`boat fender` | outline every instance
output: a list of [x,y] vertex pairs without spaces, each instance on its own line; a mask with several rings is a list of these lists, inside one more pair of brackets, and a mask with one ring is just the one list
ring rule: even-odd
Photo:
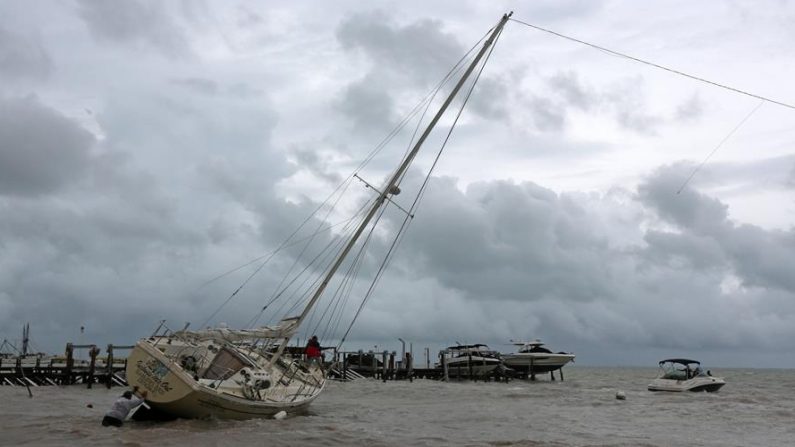
[[281,411],[280,411],[273,416],[273,419],[280,420],[285,419],[287,416],[287,412],[283,410]]
[[183,369],[189,371],[196,372],[197,361],[195,357],[191,355],[188,355],[181,358],[180,363]]
[[265,390],[270,388],[271,386],[271,381],[268,379],[256,379],[253,386],[256,390]]
[[616,394],[615,398],[618,400],[624,400],[626,399],[626,395],[624,391],[620,391],[620,389]]
[[243,378],[245,383],[247,383],[250,381],[251,377],[251,373],[249,369],[248,368],[244,368],[240,370],[240,374]]

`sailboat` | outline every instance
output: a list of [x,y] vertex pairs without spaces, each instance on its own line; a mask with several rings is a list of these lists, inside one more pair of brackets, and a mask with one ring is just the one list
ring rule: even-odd
[[128,357],[127,378],[129,384],[147,392],[147,402],[155,411],[176,417],[195,418],[243,419],[272,416],[282,411],[292,414],[303,410],[324,391],[326,375],[320,362],[303,360],[300,355],[291,355],[287,347],[357,243],[383,206],[393,202],[391,197],[400,193],[399,183],[430,133],[467,80],[495,42],[511,14],[505,14],[493,29],[448,96],[396,170],[391,175],[383,188],[376,189],[378,196],[328,268],[298,315],[283,319],[274,325],[251,329],[210,328],[194,331],[185,330],[152,336],[138,341]]

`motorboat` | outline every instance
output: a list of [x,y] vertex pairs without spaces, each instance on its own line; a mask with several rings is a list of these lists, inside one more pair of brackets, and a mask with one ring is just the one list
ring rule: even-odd
[[544,343],[537,339],[529,342],[519,341],[511,341],[513,345],[517,346],[517,352],[510,354],[503,354],[502,358],[505,365],[523,375],[531,375],[558,370],[568,363],[573,361],[576,356],[572,353],[560,352],[556,353],[544,347]]
[[473,344],[471,345],[460,345],[448,347],[443,354],[442,361],[435,366],[438,368],[447,368],[447,373],[448,377],[476,377],[488,375],[495,370],[502,367],[502,361],[498,352],[490,349],[486,344]]
[[698,391],[715,392],[725,385],[725,380],[720,377],[716,377],[712,376],[710,371],[704,371],[699,361],[687,359],[676,358],[663,360],[659,362],[661,373],[659,377],[651,382],[648,386],[648,390],[653,391],[667,391],[671,392],[694,391]]

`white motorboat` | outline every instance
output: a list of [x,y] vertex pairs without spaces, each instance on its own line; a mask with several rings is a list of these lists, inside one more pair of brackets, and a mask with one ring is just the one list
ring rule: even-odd
[[505,365],[523,375],[531,375],[558,370],[568,363],[575,359],[575,354],[562,352],[555,353],[544,347],[544,343],[537,339],[529,342],[513,341],[511,343],[518,347],[516,353],[508,354],[503,354],[502,358]]
[[670,392],[697,391],[715,392],[725,385],[725,380],[720,377],[716,377],[712,376],[710,371],[704,371],[701,367],[700,362],[695,360],[675,358],[677,359],[668,359],[660,361],[659,365],[662,371],[659,377],[651,382],[648,386],[648,390],[653,391],[666,391]]
[[[303,323],[305,331],[314,330],[305,326],[323,327],[312,318],[327,319],[325,327],[337,327],[339,316],[352,289],[351,280],[361,265],[371,238],[386,206],[393,205],[406,215],[380,265],[348,329],[339,339],[342,344],[388,262],[394,247],[401,239],[427,182],[422,184],[409,211],[399,206],[394,199],[400,192],[400,184],[423,144],[459,92],[471,92],[494,44],[510,17],[507,13],[491,31],[478,51],[472,50],[450,72],[461,74],[448,96],[422,133],[418,135],[411,149],[381,187],[366,182],[358,174],[359,169],[344,182],[352,182],[353,177],[363,182],[374,194],[349,220],[338,236],[329,241],[304,268],[288,274],[272,297],[246,327],[251,329],[206,328],[206,324],[248,283],[251,276],[231,294],[197,331],[156,331],[152,336],[139,340],[128,357],[127,376],[129,384],[148,392],[147,401],[153,409],[170,416],[196,418],[211,417],[234,419],[272,416],[282,411],[293,413],[305,409],[324,389],[326,377],[318,359],[292,355],[287,348]],[[479,371],[498,366],[500,361],[486,356],[467,354],[466,360]],[[318,211],[327,204],[332,208],[340,199],[333,195],[349,187],[344,183],[310,216],[321,222],[325,220]],[[285,241],[279,250],[297,242],[321,240],[319,227],[314,233],[299,241],[293,239],[298,230]],[[255,326],[265,311],[271,312],[272,321],[280,321],[275,326]],[[326,310],[315,309],[320,299],[325,296]],[[447,82],[454,82],[449,74],[436,90],[442,90]],[[466,89],[467,81],[473,73],[477,74]],[[304,250],[293,262],[297,266]],[[270,256],[252,274],[259,272]],[[331,215],[331,209],[324,209],[325,216]],[[427,96],[429,104],[436,94]],[[269,306],[278,300],[281,306]]]
[[448,347],[441,362],[436,365],[437,368],[447,368],[448,373],[448,377],[478,377],[487,375],[503,365],[498,352],[491,350],[486,344],[474,344],[472,345],[461,345]]

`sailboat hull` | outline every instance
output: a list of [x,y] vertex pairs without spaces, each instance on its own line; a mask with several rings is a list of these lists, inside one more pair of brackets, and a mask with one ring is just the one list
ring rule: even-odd
[[252,400],[230,394],[201,384],[190,374],[168,358],[148,341],[144,340],[138,342],[128,357],[127,374],[128,384],[147,391],[147,403],[158,412],[175,417],[188,418],[246,419],[270,417],[281,411],[291,414],[304,412],[319,393],[322,388],[316,390],[311,394],[282,395],[278,400]]

